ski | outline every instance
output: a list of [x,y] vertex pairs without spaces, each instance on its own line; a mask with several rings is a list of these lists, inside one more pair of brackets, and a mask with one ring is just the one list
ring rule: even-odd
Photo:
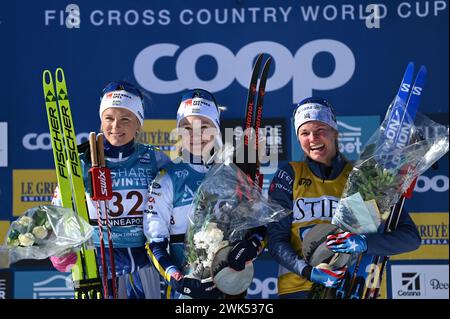
[[[408,116],[403,116],[403,122],[406,127],[409,128],[409,138],[406,143],[420,139],[422,137],[411,137],[411,128],[419,106],[422,91],[425,84],[426,72],[426,68],[422,65],[417,75],[416,79],[412,88],[406,105]],[[365,292],[364,293],[364,299],[376,299],[378,296],[384,270],[389,257],[390,256],[375,256],[369,266]],[[417,179],[417,177],[409,186],[407,190],[392,209],[385,226],[384,232],[389,232],[394,231],[397,227],[400,216],[406,199],[412,198],[413,192]],[[395,140],[398,141],[399,137]]]
[[264,101],[266,83],[271,63],[272,59],[270,56],[266,61],[263,67],[260,80],[258,91],[258,96],[256,109],[256,113],[254,123],[255,135],[255,139],[256,151],[255,149],[256,157],[256,166],[254,175],[253,179],[258,186],[262,188],[263,181],[263,177],[260,172],[259,151],[259,136],[261,124],[263,105],[263,99]]
[[[413,84],[414,74],[414,65],[411,61],[407,67],[400,86],[391,109],[388,113],[389,118],[385,118],[387,124],[381,146],[381,155],[386,154],[383,158],[385,168],[391,168],[396,167],[399,159],[389,154],[397,148],[403,148],[409,144],[411,137],[411,129],[417,112],[422,90],[425,83],[426,69],[423,65],[419,70]],[[378,293],[382,275],[381,270],[386,263],[387,257],[363,255],[359,255],[355,264],[350,268],[341,284],[336,290],[335,296],[339,299],[345,298],[354,299],[360,299],[365,296],[373,295],[374,292]],[[385,225],[385,231],[390,231],[394,230],[404,204],[405,196],[402,196],[396,205],[392,207],[390,215]],[[371,292],[367,292],[369,286]],[[379,287],[376,291],[374,286]]]
[[[43,71],[43,85],[44,95],[56,171],[59,191],[61,195],[62,203],[63,207],[74,209],[78,217],[84,219],[89,222],[85,193],[85,189],[82,176],[82,171],[78,154],[76,138],[63,69],[58,68],[55,73],[55,84],[49,70]],[[102,295],[101,290],[101,282],[99,277],[94,247],[90,247],[85,243],[77,254],[77,263],[72,269],[72,276],[75,293],[75,299],[101,299]]]
[[[272,58],[269,56],[265,62],[260,76],[261,65],[264,55],[262,53],[257,56],[253,69],[250,83],[248,91],[244,122],[243,124],[244,142],[243,149],[244,155],[244,159],[243,163],[237,163],[237,165],[247,176],[248,181],[255,182],[261,186],[262,184],[262,177],[259,171],[259,160],[258,155],[259,145],[259,131],[261,123],[266,84]],[[250,154],[250,151],[257,156],[254,160]],[[258,84],[258,78],[259,80],[259,87]]]
[[243,150],[243,162],[237,163],[237,166],[247,175],[250,180],[254,180],[250,176],[252,170],[252,166],[249,162],[249,152],[250,148],[249,146],[252,134],[253,123],[254,103],[255,98],[257,89],[257,84],[259,76],[261,63],[262,62],[263,54],[259,54],[254,65],[252,72],[250,84],[249,86],[246,104],[245,114],[243,126],[244,141]]

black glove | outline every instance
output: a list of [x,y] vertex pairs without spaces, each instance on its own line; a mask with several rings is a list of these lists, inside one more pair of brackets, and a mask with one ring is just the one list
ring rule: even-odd
[[220,292],[212,281],[206,282],[202,282],[196,278],[184,277],[180,272],[176,272],[171,275],[170,284],[175,290],[181,294],[186,295],[194,299],[218,299],[223,293]]
[[257,256],[261,248],[261,242],[255,235],[254,237],[247,239],[242,240],[235,245],[230,252],[228,256],[228,263],[231,268],[237,271],[240,271],[244,269],[247,262],[254,260]]

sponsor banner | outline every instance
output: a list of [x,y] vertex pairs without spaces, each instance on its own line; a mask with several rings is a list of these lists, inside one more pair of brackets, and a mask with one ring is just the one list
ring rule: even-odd
[[0,122],[0,167],[7,167],[8,165],[8,132],[7,123],[5,122]]
[[171,133],[176,127],[176,120],[144,120],[144,124],[142,130],[142,138],[141,140],[143,143],[150,144],[157,147],[164,152],[167,156],[172,156],[171,152],[174,152],[176,149],[176,135],[171,138]]
[[255,274],[252,283],[249,287],[247,297],[250,299],[269,299],[278,298],[277,278],[278,276],[278,265],[270,256],[266,249],[254,262]]
[[10,222],[11,221],[6,221],[0,220],[0,244],[3,243],[9,228]]
[[[266,151],[265,155],[273,154],[278,156],[278,161],[282,161],[287,160],[288,156],[287,151],[287,140],[286,119],[282,118],[265,118],[263,116],[260,127],[261,131],[259,137],[260,142],[265,141],[266,147]],[[223,119],[221,122],[221,129],[224,142],[232,143],[228,141],[230,133],[234,138],[233,143],[242,138],[243,134],[243,119]],[[231,128],[231,131],[226,130]]]
[[449,259],[449,215],[448,211],[443,213],[409,213],[417,227],[422,240],[420,248],[415,251],[393,256],[391,258],[392,260],[413,259]]
[[[348,159],[352,161],[357,160],[362,151],[365,144],[371,136],[378,128],[380,124],[380,116],[337,116],[337,121],[339,134],[338,141],[339,151]],[[304,155],[295,132],[295,127],[293,123],[291,123],[291,128],[292,160],[295,161],[300,161],[304,159]]]
[[[51,141],[51,137],[49,132],[41,133],[32,132],[24,135],[22,139],[22,144],[25,149],[29,151],[40,151],[44,150],[44,151],[52,149]],[[85,132],[76,134],[76,143],[81,144],[87,141],[89,137],[89,133]]]
[[445,212],[449,210],[449,163],[449,156],[448,153],[435,163],[437,164],[428,170],[422,175],[418,177],[412,198],[407,200],[406,205],[407,211],[424,212]]
[[422,175],[418,177],[414,190],[414,192],[421,193],[431,192],[442,193],[448,192],[449,188],[449,177],[445,175],[436,174],[430,176]]
[[15,271],[14,276],[15,281],[14,288],[14,299],[74,299],[74,292],[71,274],[69,273],[63,273],[56,271]]
[[13,170],[13,216],[20,216],[29,208],[40,205],[48,205],[52,201],[53,193],[57,185],[57,180],[55,170]]
[[12,273],[9,271],[0,270],[0,300],[5,299],[13,299],[13,290]]
[[449,266],[448,265],[391,265],[391,299],[449,299]]

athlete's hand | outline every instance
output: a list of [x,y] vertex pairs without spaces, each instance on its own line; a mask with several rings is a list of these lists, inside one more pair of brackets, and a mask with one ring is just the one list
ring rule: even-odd
[[328,248],[334,252],[341,253],[355,254],[356,253],[365,253],[367,250],[367,241],[365,235],[359,235],[348,232],[344,232],[338,234],[328,235],[326,244]]

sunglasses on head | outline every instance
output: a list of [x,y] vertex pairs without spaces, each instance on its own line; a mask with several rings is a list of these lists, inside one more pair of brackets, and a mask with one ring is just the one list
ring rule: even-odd
[[125,81],[115,81],[107,84],[102,91],[101,97],[102,97],[107,93],[120,90],[124,90],[132,94],[137,96],[142,100],[143,100],[143,96],[141,92],[133,85]]
[[214,97],[211,93],[206,90],[202,89],[193,89],[186,92],[182,95],[181,102],[179,103],[181,103],[189,99],[198,98],[200,98],[208,100],[213,102],[217,109],[218,109],[218,105]]

